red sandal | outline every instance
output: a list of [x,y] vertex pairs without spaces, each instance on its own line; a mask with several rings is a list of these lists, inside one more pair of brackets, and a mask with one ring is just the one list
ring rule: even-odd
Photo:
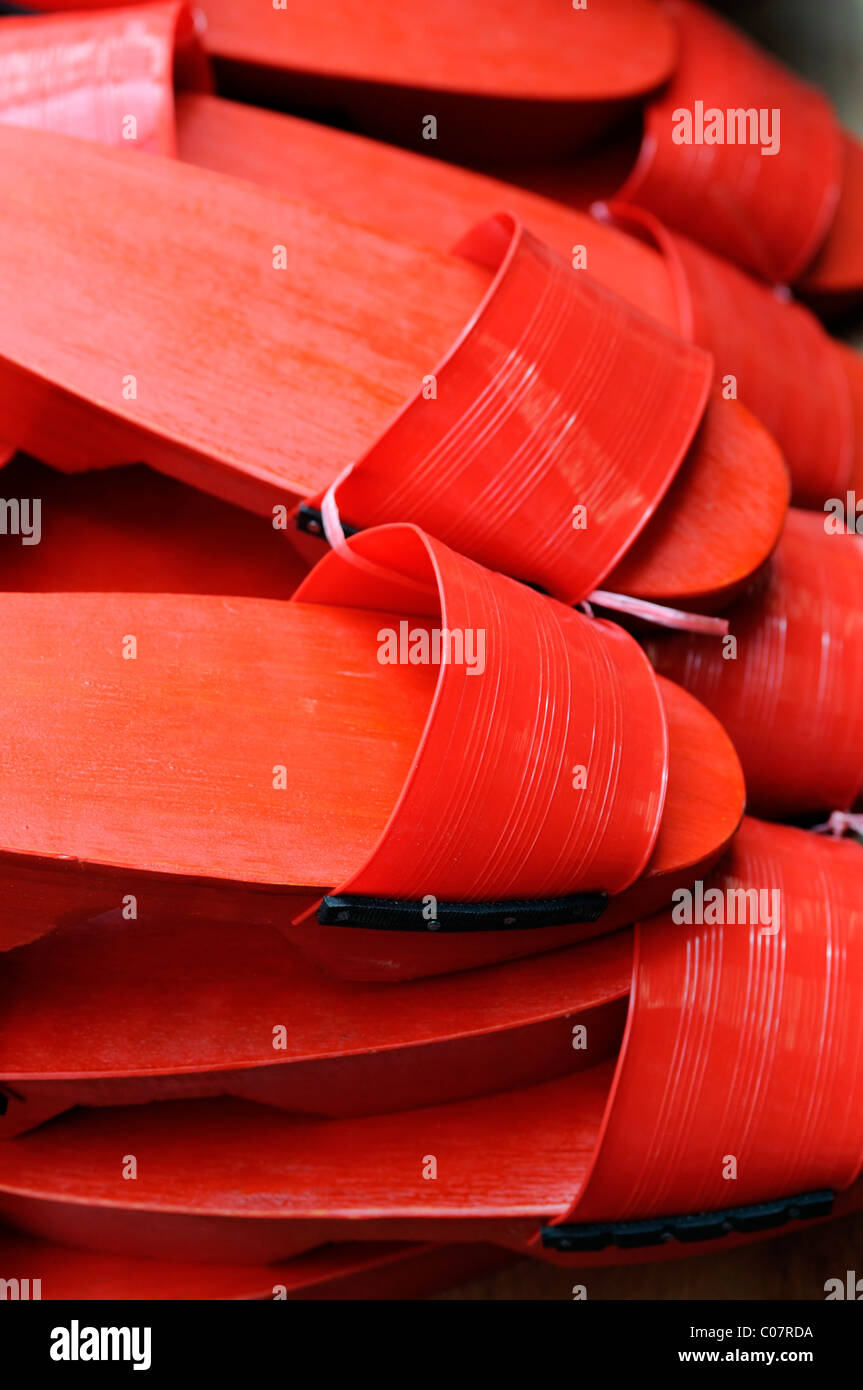
[[291,601],[104,594],[5,595],[7,644],[2,683],[4,745],[9,789],[2,806],[3,934],[9,945],[116,908],[128,893],[149,895],[150,910],[275,924],[335,972],[367,978],[433,973],[540,950],[612,929],[662,905],[680,880],[695,878],[728,844],[742,813],[742,777],[728,739],[695,701],[655,678],[643,653],[620,627],[591,619],[464,559],[410,526],[366,531],[324,559]]
[[[57,136],[3,127],[0,136],[9,183],[9,237],[0,278],[7,308],[0,331],[0,411],[13,440],[46,461],[69,469],[140,460],[257,511],[290,508],[330,490],[353,526],[410,518],[486,563],[577,602],[599,585],[647,600],[704,607],[726,601],[773,550],[785,511],[788,482],[775,444],[738,402],[708,398],[711,360],[565,266],[509,218],[492,219],[464,240],[460,259],[408,247],[238,183],[156,157],[137,160]],[[57,250],[51,207],[60,196],[76,235]],[[286,279],[272,265],[276,237],[287,237],[293,271]],[[219,263],[203,276],[219,215]],[[69,347],[62,324],[88,343],[86,351]],[[150,234],[161,275],[152,277],[146,248]],[[182,352],[177,353],[177,304],[183,305]],[[205,228],[197,214],[202,196],[211,212]],[[705,546],[703,517],[710,511],[710,544]]]
[[861,847],[748,820],[720,873],[662,917],[636,928],[630,1013],[617,1067],[604,1063],[565,1078],[501,1095],[382,1116],[345,1120],[291,1118],[241,1100],[182,1102],[72,1115],[0,1146],[0,1215],[18,1231],[86,1248],[154,1257],[248,1262],[285,1259],[330,1239],[479,1239],[580,1264],[667,1255],[669,1241],[686,1253],[752,1240],[792,1222],[858,1209],[863,1200],[861,1112],[863,1017],[858,1007],[863,945],[856,909]]

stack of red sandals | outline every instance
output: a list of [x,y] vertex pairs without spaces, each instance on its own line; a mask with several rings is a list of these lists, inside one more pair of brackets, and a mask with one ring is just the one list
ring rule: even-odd
[[0,627],[0,1113],[0,1277],[41,1277],[43,1298],[415,1297],[522,1255],[581,1267],[718,1250],[863,1207],[863,850],[853,837],[863,782],[863,562],[854,491],[863,481],[863,364],[818,319],[863,299],[863,150],[818,94],[693,0],[430,6],[287,6],[205,1],[202,13],[172,2],[4,19],[0,25]]

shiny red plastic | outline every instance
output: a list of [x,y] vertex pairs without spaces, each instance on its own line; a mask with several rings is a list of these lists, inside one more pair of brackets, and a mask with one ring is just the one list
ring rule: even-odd
[[570,604],[584,598],[602,581],[649,520],[682,463],[705,408],[712,370],[708,355],[674,337],[587,278],[579,276],[508,216],[494,217],[471,232],[455,250],[495,271],[495,281],[462,336],[433,374],[437,395],[430,401],[421,389],[380,439],[337,486],[335,496],[343,516],[358,526],[409,519],[490,567],[535,582]]
[[859,996],[863,973],[863,919],[859,907],[860,846],[748,820],[709,888],[718,891],[718,907],[705,901],[704,916],[722,912],[718,924],[682,923],[678,908],[637,928],[629,1020],[597,1157],[585,1190],[567,1216],[578,1220],[615,1219],[712,1210],[823,1189],[843,1190],[857,1181],[863,1156],[863,1018]]
[[[382,838],[367,864],[337,891],[421,900],[427,893],[443,899],[467,900],[557,896],[583,890],[623,891],[642,874],[656,840],[664,804],[668,761],[667,730],[659,693],[637,644],[617,625],[592,620],[509,579],[481,568],[413,527],[390,527],[362,533],[322,561],[296,592],[294,601],[404,612],[454,633],[476,634],[484,648],[484,670],[448,661],[442,665],[430,712],[410,773]],[[574,775],[580,767],[587,771],[582,786]]]
[[863,142],[849,131],[842,131],[842,185],[837,209],[827,237],[814,260],[798,283],[798,291],[821,312],[833,314],[858,305],[863,279]]
[[[666,0],[666,9],[676,22],[681,40],[677,66],[670,82],[646,110],[644,137],[637,163],[619,196],[648,208],[665,222],[770,280],[789,284],[806,270],[825,238],[836,209],[842,178],[841,130],[828,100],[707,8],[687,0]],[[779,139],[773,153],[761,137],[731,143],[726,124],[736,110],[762,112],[771,123],[763,132]],[[712,110],[722,112],[723,142],[709,143],[704,138]],[[674,134],[683,130],[683,115],[689,113],[692,141],[678,144]]]
[[8,123],[52,130],[128,148],[170,155],[177,153],[174,88],[210,89],[208,64],[200,46],[192,11],[186,4],[158,3],[119,9],[98,15],[54,16],[50,22],[5,19],[0,29],[0,119]]
[[[855,534],[827,534],[834,517],[791,511],[778,550],[753,595],[736,605],[729,615],[736,648],[730,659],[723,644],[689,634],[651,635],[645,644],[657,670],[686,687],[720,719],[738,750],[746,778],[749,808],[755,813],[780,818],[854,807],[863,790],[863,540]],[[845,526],[846,497],[841,495],[842,522]]]
[[681,234],[668,231],[651,213],[637,207],[614,203],[609,210],[618,225],[648,236],[661,252],[676,296],[679,332],[711,353],[717,382],[726,396],[739,397],[774,435],[790,468],[794,504],[818,508],[848,486],[855,459],[863,455],[863,439],[857,430],[848,378],[840,351],[811,312],[784,293],[780,293]]

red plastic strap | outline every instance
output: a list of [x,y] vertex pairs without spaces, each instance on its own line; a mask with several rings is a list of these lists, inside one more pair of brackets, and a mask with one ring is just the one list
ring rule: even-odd
[[414,631],[440,628],[462,636],[465,653],[482,651],[482,670],[455,659],[442,663],[426,727],[403,790],[380,841],[364,868],[336,891],[421,900],[428,895],[459,900],[557,896],[581,890],[619,892],[640,876],[652,852],[662,815],[667,777],[667,729],[655,677],[637,643],[614,624],[594,621],[503,576],[487,571],[409,525],[364,530],[322,560],[296,593],[294,602],[332,604],[382,611],[381,631],[393,622],[382,614],[397,612],[422,620],[393,631],[405,660]]
[[717,642],[691,636],[651,636],[647,649],[659,673],[682,684],[718,718],[733,739],[744,769],[750,802],[759,814],[782,817],[823,808],[851,809],[863,793],[863,539],[855,535],[824,534],[831,517],[791,510],[762,590],[734,609],[730,628],[737,642],[737,657],[728,660]]
[[722,258],[678,234],[671,233],[647,210],[614,202],[607,210],[617,226],[647,235],[664,256],[677,300],[681,334],[713,354],[718,384],[730,373],[736,378],[736,393],[774,435],[784,454],[792,476],[794,502],[820,507],[827,497],[835,496],[848,485],[854,457],[855,430],[849,382],[836,347],[812,313],[786,295],[782,296]]
[[842,1189],[853,1183],[863,1159],[863,1011],[859,1008],[863,969],[863,924],[858,907],[863,854],[857,845],[748,820],[711,888],[779,891],[779,931],[764,930],[764,924],[679,925],[670,913],[638,926],[630,1016],[597,1159],[584,1196],[569,1215],[585,1220],[633,1218],[714,1210],[823,1188]]
[[174,86],[210,89],[209,67],[198,39],[193,13],[185,3],[163,3],[83,14],[5,20],[0,28],[0,117],[7,123],[56,131],[117,146],[170,155],[176,154]]
[[[836,210],[842,177],[841,131],[827,99],[710,11],[688,0],[666,0],[666,8],[678,25],[681,41],[679,63],[670,83],[647,109],[643,142],[636,167],[619,194],[622,200],[646,206],[668,223],[773,282],[789,283],[804,272],[826,235]],[[754,111],[764,130],[755,143],[729,143],[729,111]],[[778,152],[762,154],[777,130]],[[675,143],[674,133],[691,135],[692,143]],[[722,112],[724,130],[710,117],[710,111]],[[726,143],[702,142],[721,132]],[[690,113],[691,131],[685,131],[685,114]]]
[[578,602],[596,588],[649,520],[682,463],[704,411],[712,373],[710,359],[581,274],[576,273],[506,213],[479,225],[457,249],[464,255],[498,269],[490,290],[454,348],[433,374],[434,391],[419,392],[370,451],[339,482],[335,498],[343,520],[360,527],[407,519],[491,568],[531,581],[569,603]]

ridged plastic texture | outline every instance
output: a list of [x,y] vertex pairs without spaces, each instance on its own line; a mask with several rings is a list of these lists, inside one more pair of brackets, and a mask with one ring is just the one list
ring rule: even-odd
[[478,226],[455,250],[498,271],[490,290],[457,343],[434,373],[434,398],[419,392],[337,488],[336,499],[343,519],[358,527],[408,519],[489,567],[537,584],[567,602],[577,602],[596,588],[646,524],[679,470],[704,411],[712,373],[710,356],[666,331],[587,277],[575,275],[565,263],[505,213]]
[[681,332],[713,355],[717,385],[733,392],[755,413],[779,443],[792,476],[792,501],[797,505],[818,507],[847,486],[855,457],[855,424],[848,375],[834,343],[810,310],[684,236],[667,230],[648,210],[614,203],[610,210],[619,225],[645,231],[661,251],[676,292]]
[[[412,614],[484,647],[483,671],[450,660],[442,664],[429,718],[399,801],[370,860],[340,891],[421,900],[427,895],[468,900],[552,896],[582,889],[619,892],[641,875],[655,843],[664,806],[668,759],[665,715],[652,670],[635,641],[613,623],[596,622],[505,577],[485,570],[409,525],[363,532],[326,557],[298,589],[294,600]],[[578,767],[586,769],[584,787],[576,787]]]
[[858,1003],[863,969],[863,922],[859,889],[863,852],[855,843],[828,840],[813,833],[747,820],[720,872],[709,881],[725,895],[740,891],[779,894],[778,930],[749,908],[747,921],[720,925],[680,925],[670,913],[638,926],[630,1017],[595,1166],[583,1198],[569,1215],[581,1220],[637,1217],[711,1210],[827,1188],[840,1191],[856,1180],[863,1157],[863,1016]]
[[[828,232],[837,204],[842,178],[842,134],[828,100],[708,9],[687,0],[666,0],[666,9],[678,25],[681,53],[672,79],[646,111],[643,143],[636,166],[621,192],[621,199],[644,205],[674,227],[769,280],[789,284],[805,270]],[[765,111],[764,136],[778,131],[778,150],[762,155],[762,140],[730,143],[726,127],[729,111]],[[701,131],[696,102],[708,123],[711,109],[723,114],[723,143],[695,143]],[[693,116],[693,143],[675,143],[674,132],[682,129],[681,110]]]
[[863,787],[863,540],[855,535],[825,533],[825,517],[792,510],[779,545],[757,592],[730,611],[731,635],[736,641],[736,656],[726,660],[723,643],[689,634],[652,635],[645,645],[657,670],[688,689],[719,718],[734,742],[743,766],[751,812],[777,818],[853,807]]

